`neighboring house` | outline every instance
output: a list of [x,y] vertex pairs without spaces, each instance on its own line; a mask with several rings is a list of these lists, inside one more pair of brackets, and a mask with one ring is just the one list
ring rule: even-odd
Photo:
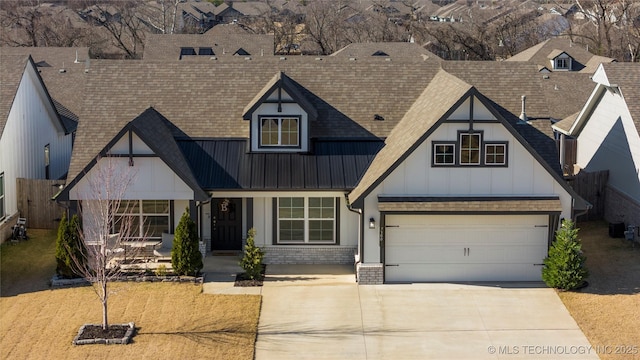
[[605,218],[610,222],[624,222],[628,225],[640,226],[640,66],[635,63],[613,63],[600,65],[592,78],[596,85],[591,95],[579,112],[554,125],[555,130],[566,136],[571,136],[577,139],[577,167],[589,172],[609,170],[609,177],[605,195]]
[[567,38],[553,38],[542,42],[507,59],[504,61],[525,62],[537,65],[540,72],[546,73],[553,72],[561,72],[565,71],[576,72],[593,73],[600,63],[609,63],[615,61],[611,58],[595,55],[589,52],[583,45],[573,42]]
[[143,61],[171,61],[175,60],[190,61],[207,61],[216,60],[220,57],[238,56],[243,57],[254,57],[269,56],[274,57],[274,35],[267,35],[250,34],[238,25],[233,24],[229,25],[218,25],[203,34],[150,34],[146,36],[146,40]]
[[72,119],[58,112],[64,107],[52,98],[39,73],[39,68],[30,55],[6,55],[3,47],[0,53],[0,167],[0,230],[10,227],[18,215],[16,182],[16,178],[43,179],[55,179],[64,178],[67,172],[71,155],[73,136],[77,123]]
[[443,60],[418,44],[406,42],[387,42],[385,43],[352,43],[333,53],[328,56],[347,58],[353,61],[356,60],[371,57],[379,57],[391,61],[398,58],[407,59],[413,59],[419,61],[431,60],[438,61]]
[[272,10],[269,4],[270,3],[257,1],[228,1],[216,7],[214,12],[216,23],[221,24],[228,24],[245,20],[251,20],[255,18],[264,16],[269,14]]
[[[540,131],[522,119],[552,119],[555,113],[572,113],[579,109],[559,109],[548,104],[544,81],[534,65],[514,63],[458,63],[395,58],[390,62],[380,55],[354,60],[331,56],[251,61],[227,56],[214,63],[173,61],[161,62],[94,61],[87,76],[86,96],[66,186],[57,199],[73,208],[90,198],[89,181],[107,166],[133,170],[137,176],[124,197],[138,204],[134,215],[140,219],[138,238],[146,237],[159,241],[163,232],[172,233],[181,214],[188,206],[201,234],[201,251],[240,251],[248,229],[256,229],[256,243],[266,251],[266,263],[356,263],[360,284],[402,281],[540,280],[541,264],[561,219],[573,218],[590,207],[563,182],[554,141]],[[520,97],[527,94],[526,109]]]

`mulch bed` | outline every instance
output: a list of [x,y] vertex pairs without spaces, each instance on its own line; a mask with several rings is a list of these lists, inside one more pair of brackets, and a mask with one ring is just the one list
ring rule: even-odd
[[105,331],[101,325],[86,325],[83,331],[78,337],[79,340],[104,338],[105,339],[114,339],[123,338],[130,326],[126,325],[110,325]]
[[264,279],[265,277],[266,265],[263,265],[261,273],[259,278],[255,279],[251,279],[244,273],[237,274],[234,285],[236,287],[250,287],[263,286]]
[[131,323],[127,324],[120,324],[110,325],[104,330],[101,324],[86,324],[81,327],[73,341],[74,346],[75,345],[106,344],[128,344],[135,335],[135,323]]

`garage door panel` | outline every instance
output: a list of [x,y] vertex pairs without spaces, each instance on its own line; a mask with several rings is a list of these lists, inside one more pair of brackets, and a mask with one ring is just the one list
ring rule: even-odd
[[385,266],[385,281],[541,281],[541,269],[540,265],[547,254],[548,215],[389,215],[384,219],[388,227],[385,230],[385,264],[394,266]]

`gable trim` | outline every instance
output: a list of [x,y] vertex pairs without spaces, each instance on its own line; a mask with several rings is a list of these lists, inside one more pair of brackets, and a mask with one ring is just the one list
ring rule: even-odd
[[261,104],[272,101],[267,101],[268,97],[275,91],[278,90],[279,92],[283,90],[292,97],[293,101],[296,103],[307,113],[308,119],[312,121],[317,119],[318,114],[316,108],[311,103],[295,86],[293,80],[288,77],[284,72],[278,72],[256,96],[245,108],[243,112],[243,120],[251,120],[253,114]]
[[[176,168],[174,164],[163,156],[163,152],[153,139],[150,139],[135,126],[135,120],[142,116],[143,113],[123,127],[87,165],[82,170],[72,181],[67,184],[63,190],[54,196],[54,200],[69,200],[69,192],[87,173],[97,164],[99,159],[110,157],[128,157],[132,166],[134,157],[158,157],[188,186],[194,191],[194,200],[204,201],[209,199],[209,195],[195,182],[195,176],[192,181],[189,175],[184,173]],[[155,154],[146,154],[139,156],[132,154],[132,134],[135,133]],[[129,150],[129,154],[109,154],[109,150],[113,148],[120,139],[124,138],[125,134],[128,136]],[[156,111],[152,107],[144,111],[151,111]],[[184,164],[188,162],[183,157]],[[162,115],[156,112],[160,117]],[[179,148],[176,143],[176,148]]]
[[366,189],[362,193],[353,203],[353,208],[362,208],[363,206],[364,199],[377,187],[426,140],[436,129],[452,115],[454,111],[464,103],[468,97],[480,93],[472,86],[468,91],[457,100],[432,126],[409,147],[405,153],[401,156],[390,166],[383,172],[383,174]]

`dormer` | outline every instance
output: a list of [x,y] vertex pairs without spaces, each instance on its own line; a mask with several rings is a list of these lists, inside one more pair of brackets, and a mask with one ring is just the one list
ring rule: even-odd
[[573,59],[570,55],[563,51],[559,50],[555,50],[548,55],[553,71],[571,71],[573,68]]
[[309,152],[309,145],[310,123],[317,119],[317,110],[304,95],[300,86],[282,72],[278,72],[246,107],[242,118],[250,121],[250,143],[252,152]]

